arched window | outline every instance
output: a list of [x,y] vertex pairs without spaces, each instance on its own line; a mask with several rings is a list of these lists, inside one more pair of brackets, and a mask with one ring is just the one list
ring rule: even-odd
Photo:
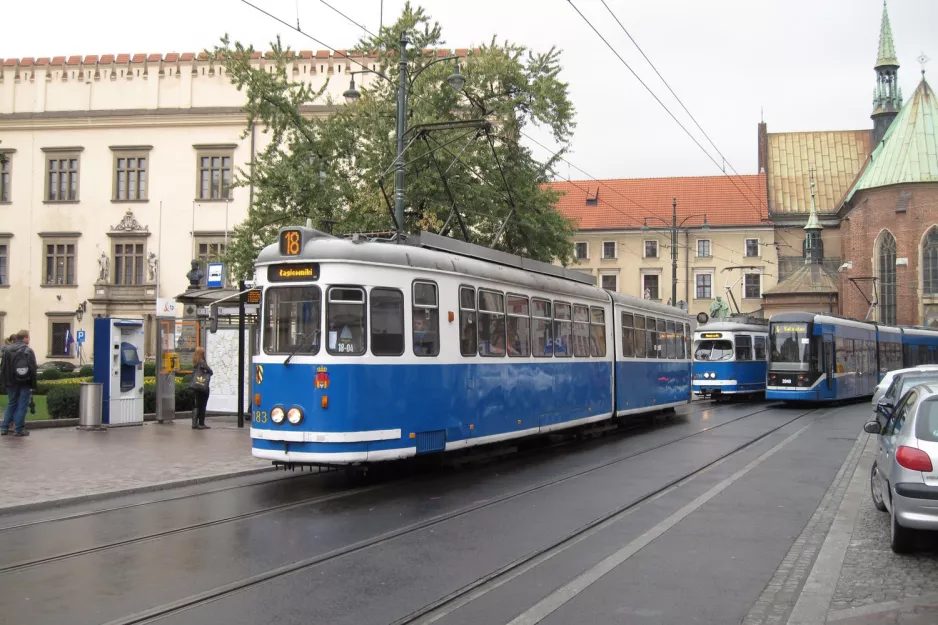
[[877,249],[879,292],[880,321],[885,324],[896,324],[896,240],[890,232],[884,231],[880,236]]
[[934,296],[938,295],[938,227],[933,226],[928,232],[923,242],[922,259],[923,293],[927,296]]

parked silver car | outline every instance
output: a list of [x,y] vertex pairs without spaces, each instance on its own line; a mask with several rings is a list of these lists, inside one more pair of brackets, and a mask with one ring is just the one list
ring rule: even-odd
[[875,388],[871,403],[874,407],[878,404],[880,399],[886,392],[896,376],[903,373],[926,370],[938,370],[938,365],[928,364],[913,367],[900,369],[889,371],[884,374],[882,379]]
[[935,468],[938,457],[938,384],[930,383],[912,387],[900,400],[892,410],[882,404],[877,405],[877,410],[885,419],[885,426],[875,419],[866,423],[863,429],[868,433],[878,435],[876,457],[870,475],[871,496],[877,509],[891,514],[891,548],[896,553],[907,552],[913,548],[916,530],[938,530],[938,472]]
[[891,379],[891,383],[887,386],[885,391],[874,406],[873,417],[883,423],[882,412],[876,409],[881,403],[889,412],[893,410],[900,399],[914,386],[931,383],[938,384],[938,368],[932,369],[922,369],[916,368],[898,371]]

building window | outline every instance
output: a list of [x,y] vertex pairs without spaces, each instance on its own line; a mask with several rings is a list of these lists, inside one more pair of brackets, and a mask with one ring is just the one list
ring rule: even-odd
[[147,172],[148,158],[144,155],[128,153],[118,153],[115,160],[115,178],[114,199],[120,201],[134,201],[147,199]]
[[745,253],[746,257],[759,257],[759,239],[745,239]]
[[656,274],[644,274],[642,277],[642,288],[643,298],[647,300],[660,300],[659,285],[659,278],[661,277]]
[[709,239],[697,239],[697,256],[702,258],[711,256],[711,243]]
[[145,244],[141,242],[122,242],[114,244],[114,284],[121,285],[138,285],[144,283],[145,260],[144,255]]
[[64,241],[44,240],[44,265],[45,285],[76,285],[76,245],[74,241]]
[[579,260],[584,260],[588,259],[588,242],[576,242],[574,250],[574,257]]
[[744,298],[749,299],[757,299],[761,298],[761,274],[749,273],[751,274],[745,274],[744,279]]
[[658,258],[658,240],[645,240],[644,243],[644,256],[647,258]]
[[230,198],[232,151],[223,152],[200,152],[198,158],[199,165],[198,196],[199,200],[222,200]]
[[58,320],[50,322],[50,331],[49,335],[50,339],[49,350],[49,354],[53,357],[71,357],[72,347],[74,339],[72,334],[71,321]]
[[938,296],[938,227],[932,227],[928,232],[923,243],[923,250],[922,254],[923,264],[923,293],[927,296]]
[[896,325],[896,241],[893,235],[888,231],[884,231],[879,237],[877,259],[878,257],[878,273],[880,293],[879,297],[880,321],[885,324]]
[[695,285],[696,289],[695,294],[695,299],[712,299],[712,274],[708,273],[695,274]]
[[603,242],[603,259],[616,259],[616,243],[613,241]]
[[47,156],[46,165],[46,201],[50,202],[67,201],[77,201],[79,197],[79,158],[77,154],[65,155],[61,154]]
[[11,202],[11,182],[12,158],[10,153],[4,153],[0,152],[0,202]]
[[602,274],[601,277],[601,288],[612,291],[618,291],[617,278],[618,276],[614,274]]
[[[2,243],[0,246],[0,286],[9,286],[8,277],[8,244]],[[0,337],[2,337],[1,333]]]

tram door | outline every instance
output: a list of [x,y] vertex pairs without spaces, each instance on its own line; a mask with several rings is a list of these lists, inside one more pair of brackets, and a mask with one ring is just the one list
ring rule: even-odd
[[823,337],[823,363],[827,389],[832,391],[834,387],[834,376],[835,370],[834,355],[835,353],[833,340],[833,336],[826,333]]

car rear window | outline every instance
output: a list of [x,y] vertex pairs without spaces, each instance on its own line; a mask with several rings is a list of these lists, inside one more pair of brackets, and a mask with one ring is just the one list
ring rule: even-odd
[[928,375],[904,375],[900,381],[901,386],[899,392],[896,396],[898,398],[902,397],[906,392],[915,386],[920,384],[933,383],[938,382],[938,370],[934,374]]
[[924,441],[933,442],[938,442],[938,397],[924,402],[920,408],[916,420],[915,433],[917,438]]

